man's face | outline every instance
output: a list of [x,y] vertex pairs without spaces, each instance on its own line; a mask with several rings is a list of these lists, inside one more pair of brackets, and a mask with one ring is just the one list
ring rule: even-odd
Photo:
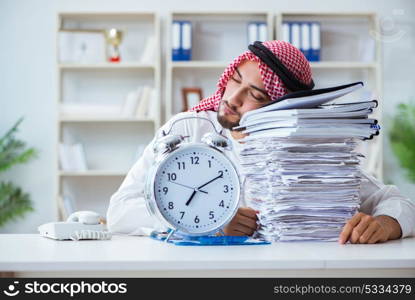
[[218,122],[225,128],[230,129],[239,125],[240,119],[244,113],[258,108],[264,105],[270,101],[270,98],[265,90],[261,77],[257,62],[249,61],[245,61],[240,64],[227,84],[218,110]]

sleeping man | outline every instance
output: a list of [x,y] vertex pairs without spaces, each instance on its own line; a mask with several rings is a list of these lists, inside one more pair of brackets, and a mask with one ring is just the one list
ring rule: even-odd
[[[238,153],[241,149],[239,141],[244,135],[231,129],[239,124],[239,120],[244,113],[258,108],[272,101],[276,101],[289,92],[313,89],[313,84],[310,64],[298,49],[285,41],[268,41],[251,45],[249,49],[233,60],[220,77],[216,92],[211,96],[202,100],[199,104],[187,112],[180,113],[172,117],[159,131],[168,129],[175,120],[189,116],[198,116],[210,119],[233,143],[233,150],[225,153],[239,169]],[[339,237],[339,243],[365,243],[372,244],[415,235],[415,203],[401,195],[395,186],[385,185],[364,172],[360,193],[361,205],[359,210],[345,225]],[[143,154],[133,166],[118,190],[111,198],[107,214],[107,222],[109,230],[116,233],[147,235],[160,224],[147,212],[144,196],[144,186],[147,173],[156,158],[153,151],[154,138],[146,148]],[[252,235],[257,229],[257,211],[247,206],[241,198],[239,209],[234,217],[223,230],[226,235]],[[199,141],[205,133],[212,131],[211,124],[199,119],[187,119],[175,124],[174,133],[189,137],[191,141]],[[276,63],[277,69],[269,67],[271,63]]]

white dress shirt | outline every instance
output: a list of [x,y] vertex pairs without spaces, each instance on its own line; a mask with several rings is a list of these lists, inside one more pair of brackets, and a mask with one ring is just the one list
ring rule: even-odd
[[[148,213],[144,197],[144,186],[147,173],[155,159],[153,151],[154,138],[145,149],[142,155],[132,167],[119,189],[111,198],[107,214],[107,226],[111,232],[135,235],[147,235],[155,228],[161,228],[161,224]],[[400,194],[397,188],[391,185],[385,185],[368,174],[363,174],[363,180],[360,193],[361,201],[360,211],[373,216],[384,215],[392,217],[398,221],[402,230],[402,238],[415,235],[415,204],[409,199]],[[204,134],[213,130],[212,125],[204,119],[187,119],[176,123],[173,128],[172,133],[189,136],[188,141],[200,142]],[[183,117],[198,116],[210,119],[217,129],[223,129],[217,120],[217,112],[209,111],[203,111],[198,113],[192,112],[185,112],[177,114],[159,129],[158,133],[162,130],[168,130],[173,121]],[[238,153],[241,149],[240,143],[233,139],[229,130],[224,129],[223,133],[230,139],[233,145],[233,150],[224,152],[239,169]],[[240,206],[247,206],[242,196],[240,200]]]

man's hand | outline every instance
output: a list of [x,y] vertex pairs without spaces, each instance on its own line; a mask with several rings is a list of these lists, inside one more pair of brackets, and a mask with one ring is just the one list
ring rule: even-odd
[[344,226],[339,238],[339,243],[343,244],[349,241],[354,244],[371,244],[399,238],[401,235],[401,228],[398,222],[394,218],[384,215],[375,217],[359,212],[352,217]]
[[246,236],[244,235],[250,236],[256,231],[258,226],[256,222],[257,220],[256,211],[248,207],[240,207],[234,217],[229,224],[225,226],[224,231],[225,235],[230,236]]

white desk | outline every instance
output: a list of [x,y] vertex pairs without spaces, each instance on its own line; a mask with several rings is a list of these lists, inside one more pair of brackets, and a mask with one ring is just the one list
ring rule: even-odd
[[123,236],[114,236],[110,241],[57,241],[41,237],[35,234],[0,234],[0,272],[16,272],[15,276],[102,276],[161,277],[332,277],[415,277],[415,238],[392,241],[383,244],[365,245],[340,245],[336,243],[278,243],[270,245],[246,246],[212,246],[208,247],[188,246],[177,246],[153,240],[145,237]]

